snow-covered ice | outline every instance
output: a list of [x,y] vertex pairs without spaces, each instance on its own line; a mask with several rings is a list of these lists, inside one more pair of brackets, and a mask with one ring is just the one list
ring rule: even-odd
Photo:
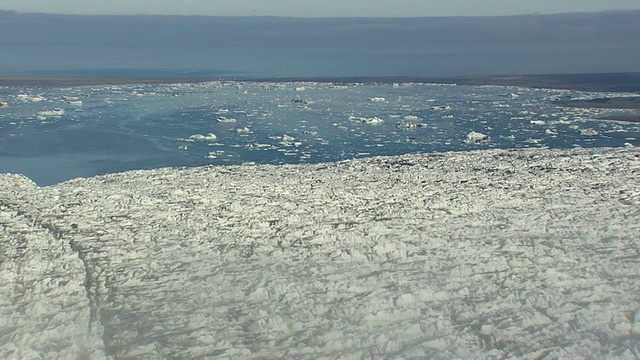
[[383,157],[319,164],[229,166],[141,170],[76,180],[41,188],[20,175],[0,175],[1,236],[0,249],[0,358],[240,358],[244,359],[389,358],[617,358],[638,359],[640,347],[640,152],[634,149],[492,150]]

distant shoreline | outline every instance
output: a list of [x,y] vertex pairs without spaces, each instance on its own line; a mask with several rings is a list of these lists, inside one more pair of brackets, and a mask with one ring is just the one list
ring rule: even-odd
[[205,77],[201,78],[159,77],[148,78],[126,77],[86,77],[82,76],[54,77],[39,76],[11,77],[0,77],[0,86],[11,87],[61,87],[103,85],[148,84],[177,83],[197,83],[213,81],[246,81],[269,82],[310,82],[357,83],[424,83],[470,85],[490,85],[575,90],[597,92],[640,92],[640,71],[631,73],[570,74],[493,76],[461,76],[439,77],[403,76],[359,76],[293,77]]

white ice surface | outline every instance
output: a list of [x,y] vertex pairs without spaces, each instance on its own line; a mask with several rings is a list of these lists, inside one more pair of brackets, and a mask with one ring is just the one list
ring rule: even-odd
[[541,150],[498,150],[362,159],[337,163],[309,165],[209,167],[136,171],[75,180],[41,189],[19,175],[0,175],[1,232],[0,253],[0,356],[77,357],[91,353],[121,358],[277,358],[414,359],[489,358],[639,358],[640,346],[640,152],[634,149],[597,149]]

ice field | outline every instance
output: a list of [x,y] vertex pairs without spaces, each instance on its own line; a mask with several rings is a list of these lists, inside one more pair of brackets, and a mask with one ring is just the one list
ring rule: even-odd
[[598,120],[627,110],[561,108],[551,102],[560,98],[593,98],[604,94],[487,86],[438,86],[426,84],[357,84],[212,82],[197,84],[2,89],[0,119],[0,263],[0,358],[35,359],[570,359],[640,358],[640,156],[637,123]]
[[632,95],[490,86],[461,86],[412,83],[399,84],[325,83],[293,83],[218,81],[209,83],[132,85],[56,88],[0,88],[0,136],[0,172],[23,173],[40,185],[47,185],[77,177],[84,177],[133,169],[147,169],[170,166],[219,165],[252,162],[262,164],[315,163],[381,155],[397,155],[416,152],[460,151],[493,148],[551,147],[557,148],[638,146],[640,124],[631,122],[599,121],[597,118],[631,114],[633,110],[563,108],[553,104],[553,100]]
[[640,153],[635,149],[594,149],[560,150],[528,149],[369,158],[325,164],[233,166],[143,170],[75,180],[44,188],[19,175],[1,175],[0,199],[2,205],[0,357],[6,358],[230,358],[347,358],[615,358],[637,359],[640,348]]

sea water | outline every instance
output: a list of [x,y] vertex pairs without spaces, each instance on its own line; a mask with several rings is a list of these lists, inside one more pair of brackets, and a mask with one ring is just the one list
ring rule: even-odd
[[549,147],[556,148],[585,147],[627,147],[639,145],[640,127],[638,123],[601,120],[605,117],[630,114],[630,110],[564,108],[554,104],[553,100],[628,95],[494,86],[463,86],[414,83],[392,84],[215,81],[202,83],[83,86],[60,88],[0,87],[0,173],[11,172],[24,174],[42,186],[75,178],[135,169],[181,166],[306,163],[337,161],[362,157],[423,152],[458,151],[493,148]]

